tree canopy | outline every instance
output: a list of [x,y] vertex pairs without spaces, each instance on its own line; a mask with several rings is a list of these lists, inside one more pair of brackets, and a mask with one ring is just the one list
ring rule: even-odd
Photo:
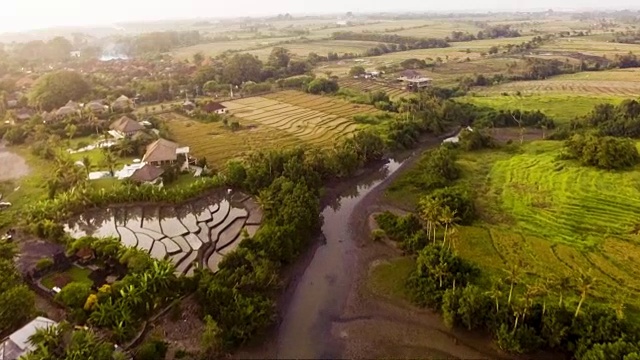
[[90,84],[77,72],[63,70],[46,74],[39,78],[34,85],[28,96],[30,105],[49,111],[62,106],[70,100],[79,100],[87,96],[91,89]]

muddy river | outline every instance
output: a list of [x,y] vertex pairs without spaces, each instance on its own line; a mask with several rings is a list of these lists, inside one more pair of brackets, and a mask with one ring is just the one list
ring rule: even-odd
[[401,166],[400,162],[390,161],[371,177],[363,180],[351,194],[345,194],[323,209],[324,224],[321,230],[326,240],[316,251],[312,259],[298,283],[279,329],[277,352],[277,358],[340,358],[340,350],[328,335],[333,321],[339,318],[351,287],[356,259],[356,242],[353,240],[349,223],[356,206],[365,196]]

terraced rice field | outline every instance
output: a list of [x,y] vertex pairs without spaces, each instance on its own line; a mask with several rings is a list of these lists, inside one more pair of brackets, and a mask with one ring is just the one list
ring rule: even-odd
[[496,109],[534,111],[539,110],[552,118],[557,124],[566,123],[578,117],[586,115],[591,112],[594,106],[601,103],[608,103],[617,104],[626,98],[622,96],[588,94],[582,95],[575,93],[549,93],[523,94],[519,97],[514,90],[506,96],[499,94],[488,94],[480,93],[475,96],[467,96],[458,100],[465,101],[481,106],[486,106]]
[[336,99],[311,95],[294,91],[285,91],[260,97],[255,97],[231,101],[224,103],[235,117],[256,123],[260,126],[272,128],[294,137],[306,143],[322,146],[335,144],[336,140],[349,136],[362,127],[349,118],[357,114],[378,112],[374,107],[363,105],[356,105]]
[[541,81],[523,81],[507,83],[479,90],[479,94],[493,94],[505,92],[514,92],[519,91],[523,94],[559,93],[566,94],[595,95],[605,95],[616,96],[637,97],[640,93],[640,81],[615,81],[593,80],[569,80],[554,78]]
[[611,172],[582,167],[575,163],[556,159],[562,145],[558,142],[535,142],[524,146],[523,152],[515,155],[497,151],[463,155],[459,162],[464,170],[465,178],[476,192],[477,204],[482,219],[473,226],[460,228],[460,235],[456,247],[461,255],[472,260],[495,276],[501,276],[508,265],[520,262],[525,266],[527,281],[563,274],[568,275],[591,269],[598,282],[593,295],[606,299],[623,291],[631,293],[630,301],[640,307],[640,272],[636,265],[640,258],[640,237],[638,232],[640,207],[640,166],[631,171]]
[[392,100],[399,99],[397,98],[411,96],[411,93],[404,90],[400,84],[393,86],[380,81],[363,79],[346,78],[339,81],[341,87],[349,88],[357,90],[364,92],[383,91],[387,93]]
[[251,152],[262,149],[272,149],[303,144],[303,140],[285,132],[281,131],[274,127],[267,126],[244,119],[240,119],[242,129],[238,131],[232,131],[221,123],[202,123],[181,115],[171,113],[158,116],[165,120],[175,141],[190,147],[191,154],[197,158],[206,158],[209,165],[220,168],[224,166],[228,160],[245,156]]
[[155,259],[168,259],[176,265],[176,274],[191,276],[197,266],[205,266],[215,272],[224,255],[235,249],[240,242],[244,229],[251,236],[257,231],[262,219],[262,212],[254,200],[241,193],[236,193],[229,197],[209,197],[177,208],[156,206],[106,209],[98,212],[85,214],[67,225],[67,231],[75,237],[90,235],[119,238],[125,246],[131,246],[147,251]]
[[603,40],[600,36],[596,35],[597,36],[592,36],[565,38],[558,38],[551,42],[539,48],[540,52],[549,51],[578,52],[589,55],[600,56],[605,56],[611,60],[616,54],[623,55],[632,52],[636,54],[640,52],[640,45],[636,44],[630,44],[616,43]]

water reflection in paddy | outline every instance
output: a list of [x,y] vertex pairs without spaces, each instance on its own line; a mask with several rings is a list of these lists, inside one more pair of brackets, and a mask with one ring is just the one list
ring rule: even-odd
[[251,235],[255,234],[262,219],[262,213],[255,201],[242,193],[236,193],[230,196],[224,195],[213,195],[179,206],[142,206],[116,207],[87,212],[73,219],[66,224],[66,231],[76,238],[88,235],[100,237],[117,237],[127,246],[134,246],[148,251],[151,256],[157,259],[169,258],[175,265],[178,273],[192,275],[196,264],[208,267],[213,271],[218,270],[218,265],[223,256],[237,247],[245,229]]

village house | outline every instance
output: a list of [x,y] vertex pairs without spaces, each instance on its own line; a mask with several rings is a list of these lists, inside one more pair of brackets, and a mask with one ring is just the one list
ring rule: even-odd
[[410,70],[404,70],[396,80],[403,82],[408,90],[412,90],[414,91],[431,86],[432,84],[432,79],[425,77],[417,71],[408,69]]
[[182,109],[188,112],[193,111],[196,107],[196,105],[192,102],[190,100],[186,100],[186,101],[182,103]]
[[93,101],[88,103],[83,107],[92,113],[97,115],[102,114],[108,112],[109,108],[108,106],[99,101]]
[[148,164],[144,164],[142,167],[134,171],[132,175],[129,178],[133,181],[139,183],[147,184],[158,185],[162,183],[162,177],[161,177],[164,173],[164,169]]
[[19,121],[27,121],[37,113],[33,110],[28,108],[23,108],[16,110],[14,113],[15,119]]
[[75,109],[74,107],[66,106],[66,105],[52,112],[53,116],[58,119],[65,118],[65,117],[79,115],[79,109]]
[[17,360],[31,351],[35,348],[29,341],[30,337],[35,334],[37,330],[47,328],[58,324],[54,321],[44,317],[38,317],[33,320],[20,329],[13,333],[0,344],[0,360]]
[[122,95],[114,101],[111,106],[113,110],[120,111],[126,111],[133,108],[133,101],[126,96]]
[[371,79],[380,77],[381,73],[380,71],[366,71],[364,75],[364,78],[367,79]]
[[137,133],[142,131],[146,128],[138,122],[126,116],[123,116],[110,125],[110,129],[109,133],[115,138],[119,139],[127,137],[133,137]]
[[78,263],[83,264],[87,264],[92,261],[95,257],[94,251],[89,247],[87,246],[78,250],[75,254],[78,260]]
[[18,105],[18,100],[8,100],[6,101],[7,107],[8,109],[12,109],[17,107]]
[[202,106],[202,111],[207,112],[205,113],[226,114],[229,110],[223,105],[217,102],[216,102],[211,101]]
[[160,166],[168,164],[173,164],[184,158],[184,162],[183,166],[188,166],[189,151],[189,147],[181,147],[175,143],[161,138],[148,145],[142,160],[144,163],[156,166]]

